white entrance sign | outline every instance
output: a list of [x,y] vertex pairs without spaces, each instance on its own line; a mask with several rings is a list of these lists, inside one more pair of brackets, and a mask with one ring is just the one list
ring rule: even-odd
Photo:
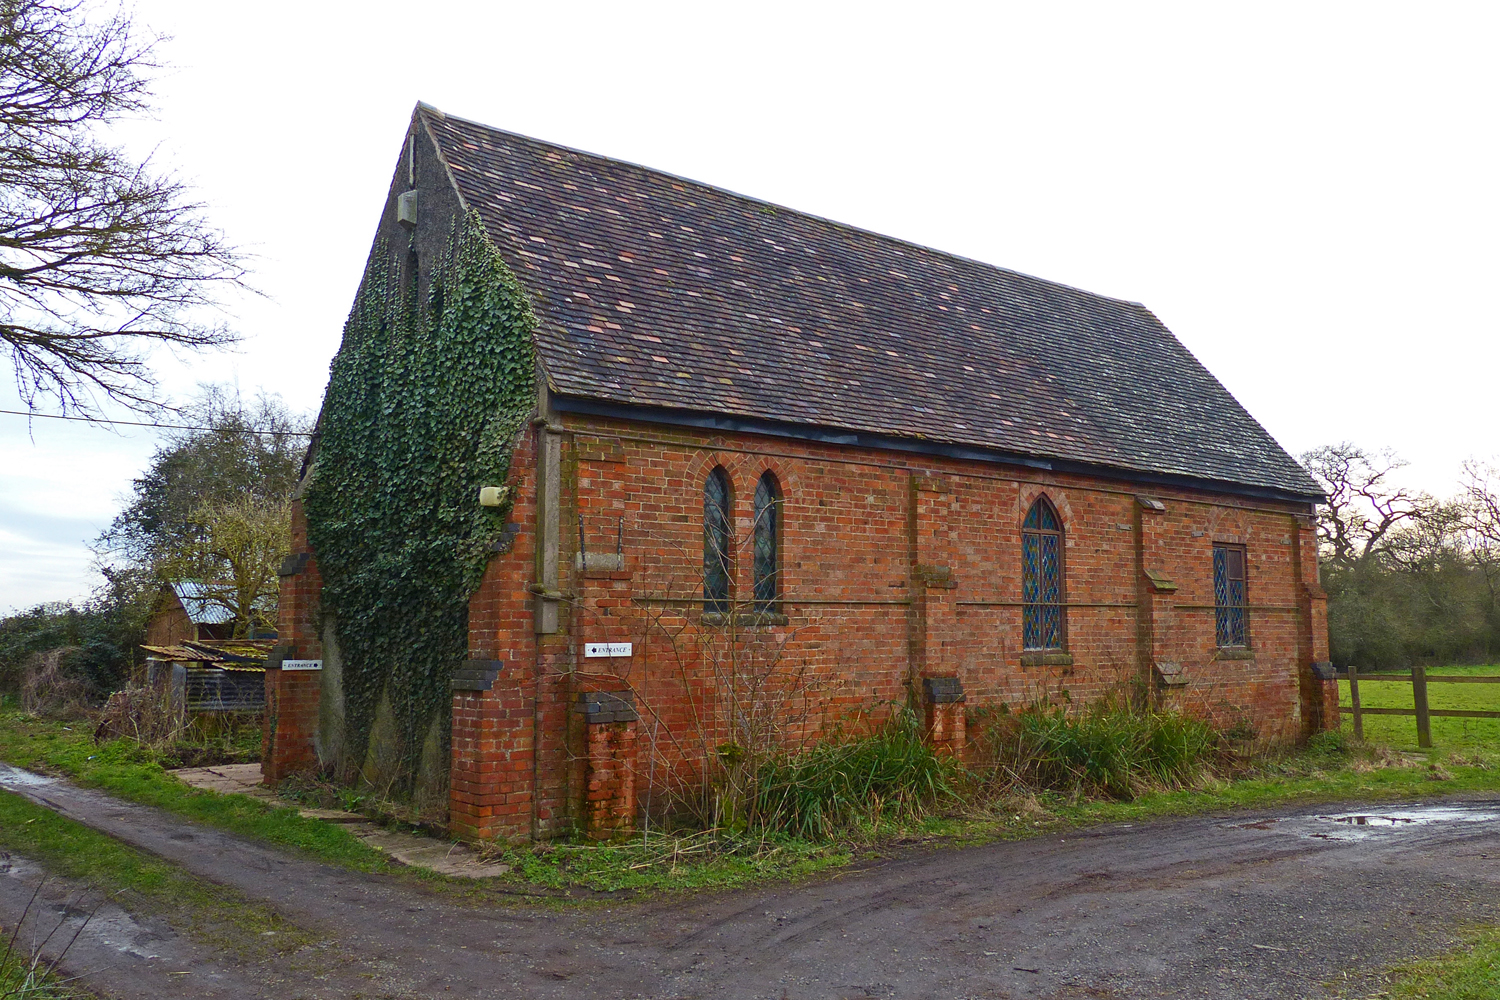
[[616,657],[631,657],[633,650],[633,643],[585,643],[585,656],[591,658]]
[[283,660],[281,664],[281,669],[286,670],[321,670],[323,662],[321,659],[315,660],[292,660]]

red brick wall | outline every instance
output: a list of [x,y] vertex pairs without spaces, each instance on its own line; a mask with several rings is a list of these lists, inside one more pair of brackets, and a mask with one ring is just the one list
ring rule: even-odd
[[[321,678],[318,671],[284,671],[274,667],[266,671],[266,708],[263,724],[262,776],[265,783],[274,784],[293,773],[317,769],[318,763],[315,742],[318,723]],[[307,538],[307,523],[300,499],[292,502],[292,531],[290,552],[309,554],[300,572],[280,578],[278,629],[278,649],[286,659],[322,659],[322,645],[317,626],[321,578]]]
[[[570,415],[563,421],[560,577],[564,603],[559,633],[537,636],[535,629],[537,435],[530,433],[515,461],[517,539],[509,552],[495,555],[471,606],[471,656],[507,663],[491,692],[455,695],[452,820],[455,831],[473,837],[546,835],[582,819],[587,736],[568,710],[577,693],[593,685],[630,689],[640,712],[636,794],[642,810],[658,808],[728,736],[724,679],[752,675],[779,656],[770,680],[733,710],[779,708],[792,741],[870,706],[918,700],[922,676],[959,676],[971,710],[1063,697],[1080,706],[1111,692],[1148,692],[1155,702],[1204,714],[1223,724],[1246,721],[1264,735],[1291,738],[1330,723],[1330,687],[1312,680],[1310,663],[1327,657],[1325,600],[1316,584],[1316,550],[1307,506],[938,458],[741,435],[682,431]],[[760,474],[774,471],[784,496],[780,555],[786,624],[701,629],[702,483],[716,463],[730,474],[736,532],[747,543],[753,532],[751,499]],[[1033,663],[1021,648],[1020,526],[1031,503],[1043,493],[1057,507],[1064,530],[1067,662]],[[1216,541],[1246,546],[1252,659],[1226,659],[1215,646],[1211,549]],[[630,660],[586,659],[584,642],[635,642]],[[752,568],[747,547],[733,567],[735,599],[750,600]],[[1178,662],[1187,683],[1167,689],[1155,680],[1153,662]],[[592,559],[586,571],[578,560],[579,524]],[[1144,509],[1136,494],[1161,500],[1164,511]],[[623,569],[603,564],[622,547]]]
[[[568,763],[561,749],[566,745],[568,725],[565,684],[569,649],[566,635],[539,637],[534,634],[531,587],[535,579],[536,501],[536,431],[528,430],[513,458],[511,476],[518,489],[510,520],[520,527],[509,552],[495,555],[470,603],[470,656],[475,659],[500,660],[504,665],[489,692],[454,692],[449,826],[456,835],[477,839],[531,837],[534,826],[550,832],[564,813]],[[534,797],[539,765],[533,746],[538,687],[543,690],[544,747],[552,750],[540,775],[543,794]]]

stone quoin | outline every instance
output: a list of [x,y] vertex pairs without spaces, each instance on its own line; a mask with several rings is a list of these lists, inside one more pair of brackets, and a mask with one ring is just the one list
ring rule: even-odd
[[[1145,307],[952,256],[662,173],[486,127],[418,105],[376,235],[412,255],[418,292],[458,221],[473,213],[525,292],[535,316],[536,411],[515,442],[511,469],[509,486],[507,526],[468,605],[469,658],[455,661],[446,782],[448,827],[463,838],[539,839],[572,830],[611,837],[701,779],[704,765],[736,754],[729,717],[736,714],[794,743],[854,714],[910,704],[943,752],[964,754],[985,709],[1062,698],[1077,707],[1116,692],[1291,740],[1337,724],[1337,691],[1318,668],[1328,659],[1325,598],[1319,586],[1314,516],[1321,489]],[[337,623],[319,616],[320,577],[299,496],[320,473],[316,438],[294,508],[292,557],[283,568],[278,655],[326,663],[324,671],[267,670],[266,781],[326,765],[342,741]]]

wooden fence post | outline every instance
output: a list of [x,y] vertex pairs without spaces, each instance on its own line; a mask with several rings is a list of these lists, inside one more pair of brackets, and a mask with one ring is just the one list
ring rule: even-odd
[[1357,740],[1364,740],[1357,667],[1351,663],[1347,669],[1352,707],[1354,734]]
[[1425,668],[1417,666],[1412,668],[1412,681],[1418,733],[1418,747],[1423,748],[1432,748]]

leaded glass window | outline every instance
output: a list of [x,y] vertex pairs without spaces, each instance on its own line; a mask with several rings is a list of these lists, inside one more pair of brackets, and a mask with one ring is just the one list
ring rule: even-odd
[[1031,507],[1023,524],[1022,538],[1023,574],[1023,648],[1049,650],[1062,649],[1064,645],[1062,539],[1060,521],[1052,505],[1044,498],[1039,498]]
[[773,473],[767,471],[760,478],[754,496],[754,549],[753,572],[755,611],[763,613],[776,613],[780,594],[779,579],[779,539],[781,499],[779,486]]
[[1219,647],[1248,646],[1247,632],[1246,565],[1245,549],[1237,546],[1215,545],[1213,549],[1213,563],[1216,623],[1216,642]]
[[713,613],[729,613],[732,550],[730,514],[730,486],[727,474],[722,467],[716,466],[707,477],[704,488],[704,610]]

